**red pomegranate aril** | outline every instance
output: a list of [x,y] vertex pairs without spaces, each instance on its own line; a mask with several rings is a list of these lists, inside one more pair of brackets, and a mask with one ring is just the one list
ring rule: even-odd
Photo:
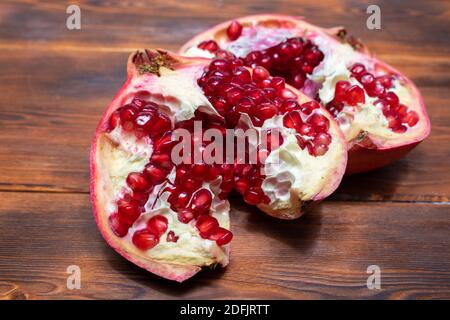
[[384,99],[390,106],[394,107],[398,105],[399,103],[399,99],[397,95],[393,92],[387,92],[385,96],[384,95]]
[[324,116],[320,114],[316,113],[315,113],[308,119],[308,123],[312,125],[318,133],[319,132],[327,132],[329,128],[329,120]]
[[119,237],[123,237],[127,235],[129,227],[125,222],[121,220],[119,214],[117,213],[113,213],[109,218],[109,223],[111,228],[115,235]]
[[409,111],[403,118],[402,116],[402,121],[403,123],[407,123],[409,127],[412,127],[416,125],[419,119],[417,112],[413,111]]
[[377,77],[376,80],[378,80],[384,87],[384,88],[388,89],[392,88],[393,84],[393,77],[389,75],[385,75],[383,76]]
[[277,114],[277,109],[273,104],[269,103],[263,103],[257,107],[257,114],[254,115],[261,119],[269,119],[273,117],[273,116]]
[[299,112],[294,110],[287,113],[286,114],[283,118],[283,125],[288,128],[291,128],[295,129],[300,128],[303,122],[302,120]]
[[298,97],[292,90],[285,88],[280,92],[280,96],[285,99],[295,99],[295,101]]
[[172,141],[172,136],[171,132],[168,132],[155,142],[153,147],[155,153],[166,153],[170,152],[175,144],[177,144],[177,141]]
[[111,131],[117,127],[119,125],[120,121],[120,112],[118,111],[114,111],[111,115],[109,119],[109,130]]
[[143,191],[147,191],[151,188],[151,184],[149,184],[142,173],[135,172],[131,172],[128,176],[126,180],[128,186],[134,191],[142,192]]
[[209,97],[209,100],[213,106],[217,111],[217,112],[223,116],[224,116],[228,113],[229,109],[229,106],[226,100],[222,97],[221,97],[211,96],[213,97]]
[[407,131],[407,127],[403,125],[401,125],[397,127],[392,129],[395,133],[403,133]]
[[243,84],[249,83],[252,80],[250,72],[247,68],[243,67],[238,67],[233,70],[233,75],[238,78],[239,78],[240,82]]
[[171,129],[171,122],[169,118],[166,115],[159,113],[157,118],[154,124],[153,123],[152,131],[150,135],[155,138],[156,137],[158,137],[162,135]]
[[191,196],[188,192],[180,190],[174,190],[168,198],[168,202],[170,203],[172,208],[176,211],[177,210],[186,208],[189,203]]
[[174,231],[169,231],[167,235],[166,240],[168,242],[177,242],[179,238],[179,237],[175,235]]
[[303,103],[301,106],[301,110],[305,115],[309,115],[311,114],[313,110],[320,108],[320,104],[318,102],[314,101],[310,101],[310,102]]
[[130,225],[132,225],[136,220],[139,216],[141,211],[138,203],[134,201],[129,201],[121,199],[122,200],[118,200],[117,204],[118,208],[118,213],[120,217],[120,219]]
[[315,145],[323,145],[328,146],[331,142],[332,138],[331,137],[328,133],[320,133],[316,135],[313,141]]
[[354,64],[351,68],[351,72],[354,76],[358,78],[358,76],[362,75],[365,70],[366,70],[364,65],[357,63],[358,64]]
[[313,127],[310,124],[304,123],[298,128],[297,132],[302,135],[305,136],[313,136],[315,135],[315,131]]
[[336,83],[335,90],[335,94],[334,99],[337,101],[341,102],[346,101],[347,96],[347,92],[350,86],[350,83],[347,81],[339,81]]
[[121,108],[120,109],[120,118],[122,122],[130,121],[134,121],[139,111],[137,107],[130,104],[128,105],[126,105]]
[[151,155],[150,161],[153,165],[157,165],[159,167],[163,169],[167,172],[171,170],[173,168],[173,164],[171,160],[170,154],[166,153],[153,153],[152,157]]
[[200,189],[193,195],[192,202],[191,206],[195,213],[200,214],[206,213],[209,209],[211,205],[212,201],[212,196],[210,191],[206,189]]
[[152,217],[147,221],[147,230],[159,238],[162,234],[164,234],[167,229],[168,225],[168,221],[166,217],[161,215],[156,215]]
[[216,242],[216,244],[220,246],[223,245],[228,244],[232,239],[233,238],[233,234],[228,230],[224,228],[220,227],[215,230],[215,232],[208,238],[211,240],[217,241]]
[[190,209],[183,209],[178,211],[178,218],[180,222],[184,223],[188,223],[192,220],[194,219],[194,214],[192,210]]
[[226,92],[226,97],[227,103],[231,104],[232,105],[236,103],[238,101],[243,97],[243,91],[241,88],[235,87]]
[[271,84],[274,89],[280,92],[285,86],[285,82],[284,78],[275,76],[271,80]]
[[300,110],[300,106],[297,101],[293,100],[284,100],[281,105],[280,110],[281,112],[285,112],[293,110]]
[[213,40],[202,41],[198,46],[198,48],[209,51],[212,53],[216,52],[219,48],[218,44]]
[[367,72],[366,72],[361,75],[360,82],[364,87],[366,87],[370,85],[374,82],[374,78],[372,74]]
[[237,20],[233,20],[228,27],[226,31],[228,38],[232,41],[233,41],[239,38],[242,32],[243,27]]
[[245,179],[242,178],[235,181],[234,186],[237,191],[242,194],[246,193],[245,192],[249,187],[249,182]]
[[161,183],[166,179],[167,173],[161,167],[151,164],[147,164],[144,169],[144,173],[145,177],[151,181],[152,183],[156,185]]
[[210,63],[209,68],[209,70],[212,71],[218,70],[222,71],[226,71],[229,72],[230,70],[230,63],[228,60],[222,59],[215,59]]
[[132,238],[133,243],[138,249],[143,250],[148,250],[156,246],[159,242],[159,241],[158,237],[147,230],[143,229],[144,230],[139,230],[135,232]]
[[244,195],[244,201],[251,205],[256,205],[260,203],[261,203],[262,199],[261,195],[257,192],[251,189],[250,188]]
[[408,109],[405,105],[401,104],[400,104],[394,109],[396,114],[397,114],[401,117],[405,116],[407,114],[408,110]]
[[299,73],[295,75],[290,79],[290,84],[296,88],[298,89],[303,87],[304,83],[306,79],[305,75],[301,73]]
[[201,216],[197,219],[196,226],[199,231],[202,238],[207,239],[212,235],[212,233],[216,231],[219,226],[217,219],[209,215],[204,215],[202,216]]
[[351,106],[355,106],[359,103],[364,103],[365,101],[365,95],[364,90],[360,87],[356,85],[349,87],[346,93],[346,99],[347,103]]
[[385,118],[387,119],[389,128],[396,128],[400,126],[401,125],[401,121],[397,117],[393,115],[390,115]]
[[321,156],[325,154],[328,150],[328,146],[321,144],[323,145],[318,145],[313,147],[313,153],[311,153],[315,156]]
[[253,80],[257,82],[260,82],[266,79],[268,79],[270,75],[268,71],[264,67],[258,66],[253,69]]

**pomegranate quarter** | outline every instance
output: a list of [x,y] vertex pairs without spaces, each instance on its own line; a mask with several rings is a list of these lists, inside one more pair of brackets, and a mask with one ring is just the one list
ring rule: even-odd
[[230,56],[240,59],[246,67],[262,66],[281,83],[283,80],[324,105],[337,121],[349,145],[348,174],[362,172],[382,167],[400,158],[428,136],[430,131],[430,124],[421,95],[415,85],[398,71],[372,56],[361,42],[347,36],[343,28],[324,29],[310,24],[298,18],[280,15],[255,15],[241,18],[218,25],[192,39],[180,49],[180,53],[187,56],[215,57]]
[[[95,218],[99,228],[106,241],[121,255],[137,265],[165,278],[182,282],[204,268],[228,264],[230,243],[233,237],[230,227],[228,192],[236,190],[245,202],[274,217],[285,219],[299,218],[303,203],[323,199],[337,188],[345,171],[347,156],[346,142],[333,116],[318,103],[285,83],[284,78],[270,75],[264,67],[246,68],[242,60],[226,55],[214,59],[186,58],[161,50],[143,50],[131,54],[128,63],[128,79],[107,109],[97,129],[91,150],[91,196]],[[266,142],[253,145],[257,161],[249,161],[250,152],[238,153],[243,145],[251,145],[251,139],[228,145],[229,131],[234,133],[232,143],[244,133],[255,132]],[[204,155],[209,152],[215,156],[226,154],[226,161],[209,161]],[[228,33],[239,40],[240,26],[233,26]],[[222,136],[227,141],[226,148],[219,142]],[[214,140],[206,136],[215,131]]]

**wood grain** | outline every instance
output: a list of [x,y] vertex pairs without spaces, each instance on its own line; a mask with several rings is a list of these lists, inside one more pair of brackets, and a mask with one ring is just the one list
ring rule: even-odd
[[[448,107],[450,78],[450,1],[321,1],[220,1],[187,1],[167,0],[137,1],[77,1],[82,11],[82,31],[68,31],[65,24],[67,3],[59,1],[2,0],[0,7],[0,199],[0,299],[65,299],[124,298],[147,299],[253,299],[376,298],[405,299],[450,298],[450,227],[450,111]],[[325,26],[343,25],[353,34],[359,36],[382,59],[408,75],[421,88],[432,122],[432,132],[429,138],[399,162],[375,172],[345,178],[338,191],[297,221],[287,222],[271,219],[242,204],[239,198],[232,198],[233,245],[232,260],[229,268],[203,272],[181,285],[153,276],[126,261],[105,244],[95,225],[88,196],[90,140],[102,113],[125,79],[125,63],[128,55],[134,48],[159,47],[174,50],[195,34],[232,17],[267,12],[274,12],[305,16],[311,22]],[[382,11],[382,29],[374,32],[365,28],[367,4],[378,4]],[[66,267],[76,264],[82,268],[82,290],[66,290]],[[382,273],[382,290],[368,290],[366,268],[372,264],[380,265]]]
[[[236,201],[233,202],[232,227],[235,237],[232,246],[231,263],[227,268],[203,272],[181,285],[157,277],[132,265],[117,254],[103,241],[94,223],[87,195],[71,194],[45,194],[12,192],[1,193],[0,218],[0,297],[25,297],[31,299],[82,298],[167,299],[176,298],[205,299],[214,298],[233,299],[374,298],[437,298],[450,297],[449,207],[431,204],[369,203],[325,202],[312,208],[308,215],[291,222],[272,219]],[[366,270],[369,265],[380,265],[382,278],[381,290],[369,290],[366,286],[367,275]],[[77,264],[81,269],[81,290],[66,289],[66,267]]]

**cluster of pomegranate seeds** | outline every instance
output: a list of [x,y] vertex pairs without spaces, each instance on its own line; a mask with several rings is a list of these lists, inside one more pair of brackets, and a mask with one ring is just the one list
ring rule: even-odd
[[134,245],[138,248],[142,250],[147,250],[152,248],[158,244],[160,238],[166,231],[168,227],[168,221],[166,217],[162,215],[156,215],[147,220],[146,228],[138,230],[133,234],[132,241]]
[[134,132],[137,137],[141,138],[145,136],[149,136],[154,139],[159,137],[171,129],[171,120],[165,114],[158,111],[159,106],[155,103],[146,101],[139,99],[133,99],[129,104],[125,105],[114,111],[109,120],[109,129],[110,131],[117,127],[120,123],[122,129],[130,132]]
[[252,67],[261,66],[270,71],[270,74],[287,79],[288,83],[296,88],[302,88],[306,80],[308,74],[311,74],[316,66],[323,60],[324,56],[320,49],[309,40],[305,41],[300,37],[288,39],[275,46],[264,50],[251,52],[243,59],[246,66]]
[[371,97],[378,98],[375,103],[376,106],[381,108],[383,113],[387,120],[389,128],[396,133],[402,133],[407,130],[407,126],[412,127],[417,124],[419,117],[417,113],[413,110],[408,110],[408,107],[400,103],[399,98],[394,92],[388,90],[393,88],[393,76],[386,75],[375,77],[371,73],[367,71],[364,65],[358,63],[350,67],[351,74],[362,84],[363,88],[356,85],[352,85],[347,81],[339,81],[336,83],[334,99],[325,106],[335,117],[343,110],[345,105],[351,106],[355,106],[359,103],[365,103],[365,93]]
[[[210,217],[209,212],[212,202],[213,196],[209,190],[203,187],[203,182],[210,182],[221,176],[222,180],[221,186],[222,192],[219,196],[224,199],[233,186],[233,166],[221,165],[208,165],[204,163],[182,164],[175,167],[176,176],[174,183],[168,182],[167,177],[174,167],[171,157],[172,148],[178,141],[172,141],[172,129],[169,121],[168,126],[158,126],[160,115],[156,110],[153,103],[135,99],[131,103],[120,108],[110,116],[110,131],[120,124],[123,128],[124,123],[128,126],[126,130],[135,133],[139,138],[144,136],[139,132],[143,126],[139,126],[139,118],[148,115],[157,119],[153,124],[157,126],[157,129],[143,130],[144,134],[152,136],[153,146],[153,152],[143,171],[129,173],[126,179],[126,183],[131,191],[124,194],[117,202],[117,211],[110,216],[110,224],[113,231],[118,237],[123,237],[127,234],[128,230],[145,210],[144,206],[148,199],[150,193],[156,185],[166,182],[170,185],[161,192],[170,192],[168,199],[171,209],[177,212],[179,221],[186,223],[204,216]],[[142,250],[148,250],[158,244],[161,236],[167,229],[167,220],[164,216],[156,215],[149,220],[146,228],[136,231],[132,237],[132,241],[136,247]],[[215,122],[211,119],[205,120],[203,114],[197,112],[194,118],[176,124],[176,128],[184,127],[193,133],[194,121],[203,121],[207,129],[212,127],[225,129],[224,123]],[[232,239],[232,234],[229,230],[219,227],[206,237],[220,245],[228,243]],[[179,239],[172,230],[167,234],[166,241],[175,242]],[[131,109],[135,111],[134,115],[123,120],[121,114]],[[192,149],[188,156],[192,159],[194,143],[191,143]],[[202,150],[211,142],[203,142]],[[197,138],[192,134],[193,141]]]
[[204,215],[199,217],[196,222],[196,226],[199,231],[201,237],[205,239],[215,240],[218,245],[226,244],[230,242],[233,236],[231,232],[228,230],[219,226],[217,219],[209,215]]

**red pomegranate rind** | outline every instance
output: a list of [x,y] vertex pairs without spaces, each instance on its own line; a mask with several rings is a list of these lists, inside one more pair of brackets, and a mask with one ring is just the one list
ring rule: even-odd
[[[398,71],[372,56],[366,47],[351,37],[346,37],[344,28],[335,28],[325,29],[309,24],[300,18],[274,14],[243,17],[236,20],[245,28],[240,32],[244,35],[246,26],[250,35],[251,30],[262,26],[269,29],[279,30],[288,29],[292,36],[297,36],[318,45],[325,57],[318,65],[311,65],[313,74],[320,73],[326,63],[327,56],[337,53],[345,44],[349,44],[355,49],[351,51],[356,63],[361,63],[368,68],[368,71],[377,76],[394,75],[397,88],[380,88],[381,91],[373,91],[375,87],[367,87],[360,81],[353,92],[357,100],[351,101],[345,105],[356,105],[365,99],[361,100],[359,88],[363,87],[366,93],[377,92],[383,96],[380,100],[384,99],[384,92],[392,92],[400,88],[408,103],[406,111],[411,111],[407,114],[400,113],[399,107],[392,108],[383,112],[389,127],[395,135],[380,131],[370,132],[352,122],[353,130],[348,130],[345,123],[341,126],[350,145],[349,156],[349,163],[346,174],[362,172],[385,166],[401,157],[429,135],[430,129],[430,124],[421,95],[415,85]],[[222,50],[237,40],[230,39],[226,29],[232,26],[230,20],[214,27],[209,30],[198,35],[185,44],[179,52],[184,54],[204,56],[204,53],[193,50],[200,41],[213,40]],[[304,92],[315,97],[322,84],[310,80],[306,86],[303,78],[299,84]],[[274,43],[260,47],[258,43],[251,43],[251,48],[262,53],[278,45],[278,50],[284,50],[280,46],[283,42],[275,39]],[[332,101],[327,106],[331,111],[339,113],[341,108]],[[295,79],[285,78],[290,83],[296,84]],[[239,57],[246,59],[250,56],[246,53]],[[383,154],[385,157],[378,157],[373,154]],[[257,60],[258,64],[264,64],[263,60]],[[311,74],[309,69],[303,76]],[[394,111],[394,117],[387,115]],[[400,104],[405,102],[400,98]],[[349,70],[352,65],[348,65]]]

